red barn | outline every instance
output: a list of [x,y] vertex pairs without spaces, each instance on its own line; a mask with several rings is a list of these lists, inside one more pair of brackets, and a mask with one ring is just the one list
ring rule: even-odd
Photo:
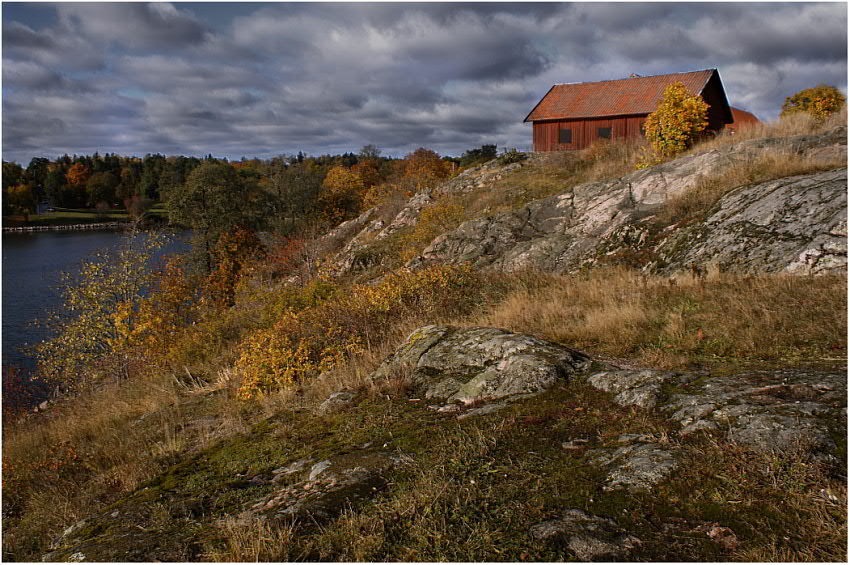
[[700,95],[709,106],[707,131],[720,131],[726,125],[734,121],[719,74],[715,68],[701,71],[642,77],[638,76],[624,79],[584,83],[561,84],[553,86],[531,111],[524,121],[533,123],[533,151],[577,150],[588,146],[595,140],[602,138],[615,139],[640,137],[645,118],[656,109],[666,87],[677,82],[683,83],[691,94]]
[[734,107],[730,107],[733,118],[733,122],[726,125],[726,131],[733,133],[753,126],[761,122],[756,116],[749,112]]

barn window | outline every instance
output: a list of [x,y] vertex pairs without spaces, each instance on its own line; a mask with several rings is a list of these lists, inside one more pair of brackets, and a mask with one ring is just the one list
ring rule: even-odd
[[598,138],[610,139],[611,137],[611,128],[609,127],[599,127],[601,128],[597,128],[597,134]]
[[572,143],[572,129],[559,129],[559,144],[567,144]]

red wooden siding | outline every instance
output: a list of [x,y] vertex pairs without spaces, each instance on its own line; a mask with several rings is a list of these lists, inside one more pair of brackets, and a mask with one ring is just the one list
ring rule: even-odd
[[[682,82],[691,93],[701,95],[709,106],[707,132],[717,132],[733,120],[719,74],[715,68],[700,71],[586,83],[554,85],[529,114],[524,121],[533,123],[533,145],[535,151],[553,151],[583,149],[599,138],[597,128],[611,128],[611,139],[635,138],[642,135],[641,127],[649,113],[655,110],[665,88],[675,82]],[[562,127],[572,129],[572,143],[559,144],[559,131]]]
[[[627,116],[604,118],[595,118],[543,121],[533,121],[533,151],[556,151],[581,149],[588,146],[598,138],[597,128],[611,128],[611,140],[638,137],[642,135],[641,128],[646,118],[645,114],[638,116]],[[559,129],[572,129],[572,143],[566,144],[559,143]]]

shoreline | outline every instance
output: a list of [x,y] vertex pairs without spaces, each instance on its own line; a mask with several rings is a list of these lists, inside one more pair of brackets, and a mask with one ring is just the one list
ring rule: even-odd
[[85,230],[112,229],[121,228],[132,224],[128,222],[116,221],[112,222],[87,223],[81,224],[64,224],[37,226],[29,226],[3,227],[3,233],[24,232],[47,231],[70,231]]

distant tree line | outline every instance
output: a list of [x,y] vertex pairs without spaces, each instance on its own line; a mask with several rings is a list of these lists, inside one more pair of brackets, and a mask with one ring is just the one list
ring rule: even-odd
[[3,162],[3,214],[8,215],[32,213],[38,202],[61,208],[126,209],[131,217],[140,217],[155,203],[164,202],[172,223],[190,228],[194,231],[197,262],[208,271],[214,267],[213,249],[220,236],[237,228],[267,232],[286,237],[301,233],[308,227],[324,229],[353,217],[365,210],[394,199],[400,202],[417,191],[430,188],[463,169],[496,157],[496,145],[487,145],[466,151],[460,158],[442,157],[432,150],[420,148],[401,159],[384,157],[375,145],[366,145],[359,152],[336,155],[308,156],[301,153],[266,159],[244,159],[235,162],[208,156],[203,158],[149,154],[142,158],[105,154],[63,156],[53,161],[41,157],[32,159],[25,169],[16,163]]

